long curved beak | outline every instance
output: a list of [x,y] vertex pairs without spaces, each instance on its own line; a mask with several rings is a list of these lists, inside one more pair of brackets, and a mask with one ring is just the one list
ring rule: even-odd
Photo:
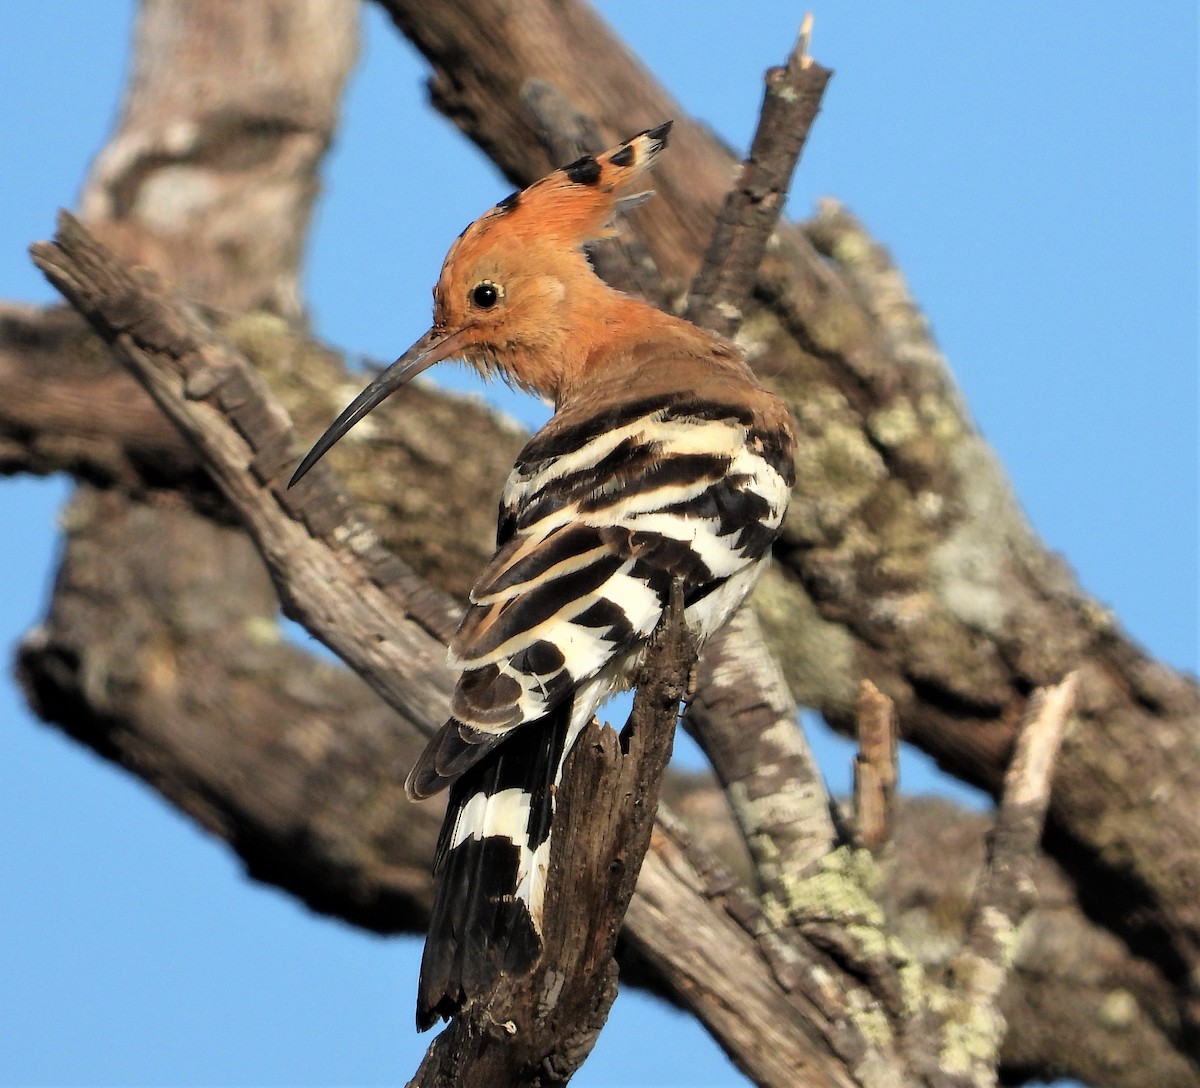
[[390,395],[424,370],[436,363],[462,354],[465,337],[465,329],[449,334],[442,334],[431,328],[399,358],[376,377],[374,381],[356,397],[317,441],[299,464],[287,486],[292,487],[361,419]]

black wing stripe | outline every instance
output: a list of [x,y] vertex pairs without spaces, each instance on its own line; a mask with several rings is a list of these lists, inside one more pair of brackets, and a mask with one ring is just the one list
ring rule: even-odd
[[496,540],[497,549],[502,547],[509,542],[517,528],[517,511],[514,507],[502,502],[499,508],[497,521]]
[[564,427],[552,433],[535,435],[521,452],[515,465],[517,472],[525,472],[538,463],[576,452],[597,436],[625,427],[643,417],[647,417],[670,407],[678,394],[662,393],[612,406],[576,425]]
[[574,621],[578,626],[594,629],[604,629],[606,639],[615,644],[623,643],[633,635],[633,628],[623,608],[618,604],[606,598],[601,598],[576,617]]
[[684,419],[690,421],[714,422],[721,420],[731,420],[749,428],[754,418],[752,410],[747,405],[718,401],[697,399],[685,395],[674,399],[666,408],[663,414],[664,421],[674,421]]
[[547,705],[555,705],[568,697],[574,687],[574,679],[570,670],[565,667],[565,659],[561,650],[546,640],[538,640],[516,654],[510,660],[511,667],[517,672],[534,679]]
[[[516,586],[534,582],[555,567],[573,560],[581,560],[591,552],[597,552],[595,558],[600,558],[603,544],[595,527],[577,523],[563,526],[549,534],[525,557],[515,562],[498,564],[494,562],[476,584],[472,594],[474,600],[481,601],[511,589]],[[493,566],[499,567],[492,576],[488,576]]]
[[716,519],[720,524],[718,536],[727,536],[743,527],[761,522],[769,517],[772,511],[770,501],[749,488],[746,480],[735,481],[731,479],[710,489],[717,509]]
[[735,544],[743,556],[753,559],[760,558],[769,551],[777,537],[779,532],[778,528],[759,522],[747,523],[740,531]]
[[626,554],[638,557],[631,573],[640,578],[639,571],[655,570],[668,577],[681,577],[689,581],[703,582],[712,578],[712,573],[696,553],[689,542],[673,538],[660,533],[643,530],[632,530],[623,526],[612,526],[603,531],[606,540]]
[[[632,480],[649,467],[660,454],[657,444],[631,436],[624,439],[598,461],[569,473],[554,477],[551,485],[554,491],[569,496],[583,495],[618,478]],[[522,525],[532,524],[538,519],[523,511]]]
[[532,632],[551,617],[598,590],[626,562],[620,555],[608,554],[582,568],[548,580],[513,598],[501,607],[501,616],[483,631],[476,630],[491,611],[469,611],[456,638],[456,644],[465,647],[464,654],[469,653],[471,659],[483,658],[523,632]]
[[673,456],[666,458],[631,477],[619,479],[602,491],[580,499],[579,506],[581,513],[592,514],[642,495],[650,495],[657,491],[684,487],[708,480],[720,480],[730,466],[730,458],[724,455],[699,453]]
[[686,519],[708,520],[718,524],[717,536],[726,536],[746,526],[767,520],[771,513],[771,504],[759,494],[745,487],[735,486],[738,481],[728,476],[692,498],[665,506],[660,511]]
[[789,488],[793,487],[796,479],[794,455],[794,441],[789,432],[755,429],[748,433],[748,441],[756,448],[760,449],[763,460],[781,476]]
[[642,417],[654,417],[661,421],[694,420],[705,422],[730,420],[748,428],[753,422],[753,412],[747,405],[716,400],[703,400],[681,391],[661,393],[616,405],[601,412],[576,425],[565,427],[549,435],[536,435],[523,449],[516,462],[517,472],[525,472],[538,463],[576,452],[599,434],[604,434],[629,425]]

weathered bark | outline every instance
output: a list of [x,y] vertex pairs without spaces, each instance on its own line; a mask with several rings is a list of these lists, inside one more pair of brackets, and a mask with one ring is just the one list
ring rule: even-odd
[[762,633],[753,610],[744,606],[709,641],[698,665],[697,690],[684,719],[712,765],[753,862],[757,891],[785,903],[788,885],[800,874],[809,872],[838,839],[820,772],[802,731],[796,727],[797,711],[779,667],[762,645]]
[[0,474],[68,472],[79,479],[133,489],[155,479],[165,486],[189,489],[205,486],[193,451],[74,311],[5,304],[0,309]]
[[283,886],[313,907],[376,931],[423,928],[432,902],[428,868],[440,821],[438,805],[411,807],[403,795],[402,781],[424,735],[384,706],[363,682],[343,667],[319,661],[279,638],[276,595],[256,549],[242,530],[215,522],[163,492],[136,499],[117,489],[79,488],[65,514],[66,545],[48,617],[22,639],[18,672],[32,706],[85,744],[138,775],[213,834],[230,843],[255,878]]
[[[307,626],[341,654],[401,715],[408,728],[426,735],[445,714],[445,670],[429,643],[451,630],[442,598],[392,559],[389,563],[322,467],[292,493],[282,486],[296,460],[283,410],[247,361],[185,305],[152,282],[138,280],[71,217],[63,214],[57,240],[32,247],[37,264],[113,347],[162,409],[191,440],[266,561],[281,597]],[[548,897],[549,942],[560,927],[562,951],[575,968],[559,979],[553,955],[528,979],[503,979],[495,994],[470,1007],[436,1043],[420,1076],[438,1084],[476,1076],[513,1085],[536,1081],[546,1063],[565,1076],[582,1060],[603,1020],[611,994],[611,973],[598,962],[616,937],[618,914],[596,915],[624,908],[636,874],[635,838],[646,841],[660,767],[669,752],[670,732],[660,723],[648,726],[635,715],[630,751],[646,752],[646,758],[614,760],[616,748],[599,733],[599,761],[583,753],[570,764],[582,780],[568,782],[555,824],[565,829],[563,845],[552,853],[549,886],[565,899],[556,912],[553,894]],[[797,954],[766,922],[747,928],[744,913],[761,914],[728,877],[716,881],[741,906],[742,924],[754,940],[747,954],[768,959],[778,1002],[789,1005],[793,989],[821,1026],[812,1034],[802,1018],[786,1030],[810,1067],[829,1069],[831,1084],[842,1084],[847,1056],[863,1065],[873,1048],[856,1019],[862,1012],[846,1000],[818,1000],[819,991],[830,990],[830,965]],[[716,974],[702,992],[686,984],[692,965],[680,959],[693,948],[668,942],[669,929],[652,924],[636,936],[672,993],[707,1022],[741,1068],[757,1069],[756,1055],[786,1028],[769,1018],[709,1017],[712,1007],[738,1008],[742,973]],[[722,904],[709,905],[685,879],[686,867],[666,884],[680,916],[690,908],[708,921],[696,930],[702,938],[722,927]],[[673,709],[683,688],[678,661],[659,682],[675,684],[660,697],[647,689],[655,717]],[[40,676],[55,660],[39,650],[53,640],[45,633],[33,640],[23,662]],[[610,806],[569,804],[573,788],[610,799]],[[578,887],[593,887],[586,916],[568,902]],[[782,978],[773,963],[780,955],[794,962]],[[496,1023],[519,1025],[515,1033],[494,1034]],[[763,1086],[789,1083],[773,1075]],[[849,1036],[851,1049],[836,1044]]]
[[[833,209],[809,227],[809,238],[839,266],[825,269],[803,238],[781,230],[758,288],[777,313],[755,315],[742,340],[781,371],[810,435],[803,487],[777,583],[760,599],[796,692],[845,725],[859,674],[870,674],[899,702],[906,729],[962,774],[996,785],[1023,699],[1034,681],[1090,655],[1084,679],[1085,717],[1060,775],[1060,855],[1106,896],[1120,932],[1143,935],[1143,961],[1056,900],[1051,922],[1036,912],[1029,926],[1036,950],[1009,990],[1006,1070],[1022,1075],[1069,1071],[1093,1083],[1195,1085],[1198,1075],[1181,1048],[1181,938],[1196,919],[1186,882],[1195,865],[1186,806],[1198,762],[1182,728],[1195,707],[1195,689],[1142,659],[1033,541],[968,421],[895,271],[850,218]],[[320,667],[273,640],[265,578],[251,573],[245,541],[185,508],[230,512],[198,478],[189,452],[131,395],[138,427],[114,412],[80,410],[128,394],[88,337],[57,339],[73,323],[38,314],[0,323],[0,388],[28,390],[29,330],[48,330],[37,359],[61,362],[39,401],[0,396],[0,456],[9,471],[67,470],[122,491],[82,492],[51,618],[25,645],[25,675],[43,710],[95,747],[140,773],[237,848],[257,875],[283,884],[321,908],[378,928],[421,924],[429,893],[420,851],[431,842],[436,813],[404,807],[404,833],[394,831],[396,788],[416,743],[357,682]],[[615,137],[665,117],[645,76],[643,107],[620,109],[629,63],[575,5],[524,5],[501,25],[489,22],[498,9],[483,3],[412,8],[444,52],[439,87],[522,181],[544,168],[515,103],[527,75],[542,74],[596,115]],[[397,404],[400,425],[348,446],[342,461],[357,493],[389,496],[372,510],[413,567],[461,594],[488,549],[494,496],[519,439],[481,414],[413,390],[417,405]],[[206,147],[221,146],[220,163],[264,163],[237,146],[263,147],[255,125],[234,122],[181,157],[132,158],[129,178],[106,189],[135,194],[125,225],[107,234],[144,263],[157,263],[197,298],[295,311],[288,298],[296,256],[285,219],[304,223],[307,165],[296,173],[291,197],[267,200],[246,231],[263,231],[268,264],[245,273],[200,259],[194,280],[179,260],[204,247],[209,204],[174,238],[156,241],[154,172],[203,169],[201,191],[214,192]],[[695,269],[728,176],[728,161],[694,125],[679,124],[655,202],[637,215],[674,295]],[[266,314],[231,320],[225,331],[277,380],[298,415],[324,422],[346,397],[332,387],[331,361]],[[124,634],[87,600],[108,577],[107,564],[123,571],[124,601],[148,600]],[[229,556],[247,591],[188,572],[192,536]],[[915,933],[958,908],[914,892]],[[268,141],[288,163],[311,156],[311,133]],[[203,50],[173,61],[218,70],[223,57]],[[965,600],[1013,602],[985,616],[963,614]],[[1145,819],[1139,799],[1157,789],[1162,820]],[[897,875],[932,872],[934,858],[917,856]],[[691,792],[692,811],[713,812],[712,791]],[[108,523],[128,529],[89,546],[85,538]],[[501,34],[530,35],[543,34],[506,53]],[[167,82],[142,79],[139,93],[166,94]],[[198,6],[149,5],[187,19]],[[225,176],[256,190],[254,169]],[[588,32],[586,63],[579,62],[578,28]],[[467,37],[478,27],[487,47],[476,53]],[[1171,765],[1149,753],[1174,743]],[[292,78],[312,82],[304,64],[291,66]],[[928,963],[956,937],[939,937]],[[402,474],[412,487],[380,486]],[[487,459],[460,456],[495,445]]]
[[1073,710],[1078,678],[1073,672],[1054,688],[1038,689],[1028,703],[1027,719],[1020,730],[993,826],[987,838],[988,859],[976,888],[962,944],[949,965],[950,1000],[966,1014],[949,1020],[961,1037],[949,1042],[944,1026],[938,1025],[937,1067],[925,1070],[929,1088],[965,1088],[993,1082],[998,1052],[1007,1026],[998,1000],[1016,955],[1020,929],[1034,902],[1033,870],[1051,793],[1051,780],[1067,724]]
[[[1046,843],[1089,890],[1088,907],[1158,965],[1179,986],[1181,1023],[1200,1026],[1200,899],[1195,894],[1200,835],[1191,800],[1200,794],[1200,687],[1147,657],[1030,530],[995,459],[970,420],[925,325],[885,254],[846,216],[833,209],[804,230],[780,229],[760,269],[756,293],[763,306],[748,318],[739,340],[792,407],[802,435],[798,481],[774,572],[756,598],[770,642],[780,651],[796,698],[842,729],[852,727],[859,678],[867,676],[896,703],[903,735],[963,779],[997,792],[1028,693],[1078,667],[1081,676],[1078,723],[1066,740]],[[676,117],[671,150],[654,182],[661,197],[636,219],[670,295],[677,295],[695,274],[734,161],[708,130],[689,121],[591,10],[578,0],[535,0],[516,9],[497,0],[459,0],[431,6],[408,0],[380,0],[398,25],[430,61],[432,101],[520,185],[547,168],[520,92],[533,79],[555,86],[612,139],[632,127]],[[1153,819],[1141,801],[1156,797]]]
[[265,308],[294,317],[301,315],[299,272],[311,213],[319,187],[318,170],[336,124],[340,95],[357,52],[356,5],[349,0],[271,0],[250,4],[146,0],[140,13],[133,69],[120,123],[93,165],[81,198],[81,213],[116,251],[167,276],[184,294],[217,307],[238,310]]
[[750,151],[723,203],[699,271],[689,291],[685,315],[687,319],[724,337],[733,337],[743,323],[760,264],[779,222],[799,159],[817,117],[825,90],[833,72],[814,63],[808,51],[813,16],[806,15],[796,44],[784,65],[767,70],[766,89]]
[[853,839],[856,844],[869,850],[877,856],[890,845],[899,765],[898,737],[894,706],[869,680],[864,680],[859,696],[856,729],[859,748],[853,767]]
[[[1121,940],[1082,913],[1073,880],[1057,863],[1043,855],[1034,872],[1038,905],[1024,923],[1016,965],[1000,1004],[1009,1026],[1002,1053],[1001,1075],[1004,1083],[1065,1078],[1091,1085],[1166,1086],[1177,1088],[1198,1083],[1194,1063],[1178,1043],[1178,994],[1150,961],[1130,954]],[[882,862],[879,894],[895,933],[936,977],[944,976],[965,932],[973,889],[977,886],[990,819],[937,798],[901,798],[898,802],[891,853]]]

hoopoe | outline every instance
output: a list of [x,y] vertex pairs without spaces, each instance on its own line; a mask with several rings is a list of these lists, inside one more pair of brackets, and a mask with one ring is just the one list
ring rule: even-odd
[[448,656],[460,671],[449,718],[416,763],[405,785],[410,799],[424,799],[449,786],[448,809],[435,858],[436,895],[418,983],[417,1023],[421,1031],[460,1010],[503,972],[528,972],[541,954],[542,911],[557,783],[574,741],[605,697],[630,686],[677,577],[684,583],[685,620],[701,640],[718,628],[753,587],[781,525],[794,477],[792,425],[784,404],[760,386],[734,346],[607,285],[594,274],[582,246],[613,233],[612,219],[622,205],[642,199],[628,190],[666,145],[669,122],[595,157],[585,156],[502,201],[467,228],[451,246],[434,291],[434,326],[351,403],[300,463],[293,484],[362,417],[421,370],[452,357],[553,402],[554,415],[521,451],[501,497],[495,554],[480,576]]

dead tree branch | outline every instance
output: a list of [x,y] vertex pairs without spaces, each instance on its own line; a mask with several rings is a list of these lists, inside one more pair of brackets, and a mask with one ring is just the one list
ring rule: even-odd
[[297,501],[282,484],[297,459],[290,419],[241,355],[158,287],[140,283],[94,240],[75,218],[63,212],[56,244],[37,243],[30,252],[48,278],[116,349],[164,413],[201,452],[207,468],[260,549],[290,615],[307,626],[373,685],[383,698],[417,724],[439,720],[447,714],[450,678],[437,637],[453,630],[454,608],[382,547],[374,533],[355,517],[326,474]]
[[[1200,831],[1184,800],[1200,794],[1200,691],[1194,682],[1148,659],[1032,533],[994,457],[967,416],[947,368],[909,303],[896,314],[863,288],[880,247],[842,231],[830,265],[801,230],[780,230],[762,262],[754,297],[762,303],[743,327],[740,340],[791,405],[803,432],[797,487],[773,575],[758,596],[759,615],[772,644],[790,647],[784,665],[795,696],[840,729],[852,728],[859,678],[869,676],[895,703],[903,733],[953,773],[997,793],[1029,692],[1080,668],[1079,724],[1062,753],[1046,844],[1086,886],[1106,888],[1091,908],[1136,947],[1147,950],[1179,988],[1181,1022],[1200,1022],[1193,980],[1200,976],[1200,903],[1194,895]],[[550,164],[529,149],[536,139],[520,91],[531,78],[556,86],[610,138],[673,116],[672,157],[655,176],[659,197],[637,224],[671,295],[680,295],[699,265],[734,162],[709,132],[691,122],[583,3],[534,0],[517,11],[497,0],[459,0],[430,8],[413,0],[379,0],[430,63],[433,103],[474,139],[517,184],[532,180]],[[1174,810],[1147,821],[1137,799],[1159,797]]]
[[[995,465],[983,454],[900,274],[859,225],[843,213],[823,215],[807,232],[829,265],[789,228],[779,230],[755,292],[771,309],[752,313],[741,338],[800,406],[810,452],[777,578],[758,602],[796,693],[842,724],[850,720],[858,676],[871,674],[897,703],[906,731],[963,775],[997,786],[1026,693],[1064,664],[1083,659],[1078,717],[1058,774],[1052,843],[1080,883],[1106,889],[1092,911],[1137,940],[1143,959],[1086,920],[1060,872],[1046,878],[1051,906],[1032,915],[1005,1008],[1012,1029],[1004,1051],[1010,1077],[1067,1067],[1089,1083],[1195,1085],[1197,1075],[1181,1031],[1196,914],[1193,840],[1185,799],[1194,796],[1196,687],[1142,657],[1014,518]],[[97,412],[90,432],[70,397],[104,394],[75,348],[103,360],[102,351],[48,337],[36,358],[61,361],[43,410],[22,416],[23,399],[0,396],[0,456],[16,472],[66,468],[111,489],[81,492],[71,515],[68,555],[47,624],[25,640],[24,679],[40,711],[155,784],[201,822],[230,841],[258,875],[296,890],[320,908],[380,929],[420,925],[428,891],[421,837],[430,845],[437,815],[416,809],[398,826],[386,802],[418,743],[347,677],[273,641],[273,598],[242,537],[189,511],[199,490],[189,450],[154,422],[130,435],[113,413]],[[532,74],[551,80],[619,135],[673,115],[647,77],[630,82],[625,55],[577,4],[527,5],[496,22],[503,5],[412,5],[439,74],[439,95],[515,175],[537,176],[549,162],[534,162],[519,93]],[[432,485],[372,505],[413,566],[461,592],[487,546],[487,511],[518,440],[478,412],[412,391],[442,422],[424,430],[401,426],[342,454],[358,494],[380,495],[399,458],[417,456]],[[683,291],[728,178],[730,160],[696,127],[680,123],[657,200],[638,217],[670,291]],[[891,872],[898,918],[924,962],[937,963],[968,874],[913,883],[966,852],[978,825],[962,812],[949,819],[897,823],[897,851],[907,851]],[[329,417],[332,362],[309,368],[310,345],[253,314],[226,331],[260,366],[303,375],[287,392],[311,419]],[[930,549],[932,540],[1003,552],[987,585]],[[181,245],[143,238],[126,251],[183,279],[196,237]],[[115,240],[152,204],[153,159],[109,189],[132,194]],[[442,448],[477,440],[481,474],[441,487]],[[205,541],[247,588],[235,606],[199,573]],[[24,314],[19,329],[0,321],[0,348],[20,363],[42,315]],[[955,613],[963,594],[1012,602],[991,627]],[[114,555],[134,622],[112,631]],[[282,308],[273,275],[245,280],[246,298]],[[233,127],[226,143],[199,141],[196,168],[212,169],[211,149],[236,147],[253,127]],[[909,508],[910,496],[930,509],[931,496],[958,517],[925,525]],[[511,49],[531,13],[545,33]],[[22,371],[0,367],[0,390],[21,389]],[[1155,796],[1157,820],[1139,824],[1139,799]],[[466,505],[448,518],[440,504],[451,490]],[[470,529],[451,542],[442,529],[456,517]],[[887,617],[902,614],[913,639],[908,644]],[[502,66],[515,68],[511,99]],[[205,298],[205,276],[187,289]],[[847,554],[846,540],[871,547]]]
[[824,92],[833,72],[814,62],[807,52],[813,19],[808,15],[786,64],[767,70],[765,94],[748,158],[741,164],[738,181],[726,196],[699,272],[691,286],[685,316],[693,322],[726,337],[733,336],[743,322],[761,260],[782,213],[793,174],[818,113]]
[[864,680],[859,698],[857,737],[860,746],[854,765],[854,839],[856,844],[878,853],[890,842],[892,815],[898,778],[898,737],[894,706],[869,680]]
[[938,1041],[936,1066],[927,1070],[926,1079],[932,1088],[989,1088],[996,1083],[998,1058],[1006,1026],[998,999],[1015,961],[1018,938],[1017,929],[1032,908],[1035,892],[1033,874],[1037,845],[1043,830],[1050,797],[1050,782],[1075,698],[1078,677],[1073,673],[1055,687],[1036,691],[1021,730],[989,842],[988,858],[967,925],[964,946],[949,966],[949,1001],[935,1032]]
[[696,692],[684,720],[713,766],[754,863],[755,881],[761,894],[786,903],[790,882],[805,873],[832,848],[836,834],[822,777],[796,719],[798,712],[779,667],[764,643],[757,620],[751,608],[743,608],[709,641],[701,655]]
[[[302,491],[291,507],[280,483],[295,463],[285,414],[237,351],[206,328],[195,313],[150,282],[133,278],[77,221],[64,213],[57,242],[34,246],[35,260],[113,347],[203,454],[214,476],[263,553],[284,600],[306,599],[296,613],[330,638],[381,695],[407,715],[413,730],[425,732],[443,716],[445,670],[431,634],[411,618],[411,574],[376,558],[378,544],[371,534],[341,532],[358,523],[343,504],[336,508],[343,521],[311,516]],[[580,1024],[598,1031],[599,1004],[567,1023],[569,1039],[563,1040],[562,1024],[554,1025],[567,1068],[573,1055],[582,1061]],[[667,934],[651,930],[638,936],[663,964],[679,955],[666,944]],[[759,1027],[722,1041],[731,1046],[758,1046]],[[591,827],[595,806],[578,805],[573,820]],[[635,795],[628,783],[613,796],[650,797],[649,787],[642,781]],[[392,642],[406,647],[407,664],[392,661],[394,650],[379,645]],[[312,489],[319,511],[331,509],[321,487]],[[363,596],[362,602],[345,601],[347,583]],[[586,854],[581,843],[564,842],[564,850],[577,849]],[[691,995],[677,984],[673,992],[685,1000]],[[530,1053],[516,1050],[523,1070]],[[737,1052],[734,1059],[748,1065],[750,1056]],[[28,658],[38,657],[39,645],[29,646]],[[608,847],[625,840],[616,832]]]

